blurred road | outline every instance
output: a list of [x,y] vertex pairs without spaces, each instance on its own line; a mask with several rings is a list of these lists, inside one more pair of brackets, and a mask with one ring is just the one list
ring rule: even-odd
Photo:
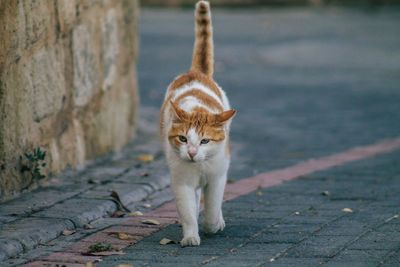
[[[232,125],[232,138],[234,154],[230,177],[237,179],[273,169],[285,167],[306,159],[328,155],[359,145],[371,144],[380,139],[400,136],[400,9],[386,9],[304,8],[229,10],[213,9],[216,71],[214,78],[227,92],[231,105],[239,111]],[[174,77],[189,68],[193,43],[193,18],[191,10],[148,10],[144,9],[141,18],[141,50],[138,69],[142,105],[160,107],[165,89]]]
[[[327,8],[243,9],[213,9],[213,18],[216,68],[215,79],[226,90],[232,106],[239,111],[232,124],[232,163],[230,178],[236,181],[251,176],[285,168],[310,159],[324,157],[359,146],[367,146],[388,138],[400,137],[400,9],[378,8],[374,9],[331,7]],[[310,174],[280,185],[258,190],[224,203],[224,212],[227,222],[226,230],[214,236],[202,236],[202,245],[196,248],[180,248],[178,244],[162,246],[157,243],[164,237],[177,241],[181,238],[180,227],[174,224],[126,249],[126,255],[108,257],[99,266],[113,266],[118,263],[132,263],[136,266],[191,266],[205,264],[220,266],[270,265],[279,266],[400,266],[400,150],[394,151]],[[155,9],[143,9],[141,17],[141,55],[138,69],[142,106],[160,107],[167,86],[174,77],[189,68],[193,43],[193,10]]]

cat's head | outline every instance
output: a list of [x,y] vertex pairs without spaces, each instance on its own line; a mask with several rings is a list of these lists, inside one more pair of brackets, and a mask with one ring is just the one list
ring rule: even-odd
[[222,149],[226,149],[223,146],[224,141],[227,137],[227,130],[226,123],[233,117],[236,112],[235,110],[230,110],[215,114],[210,112],[203,108],[195,108],[192,113],[189,113],[180,108],[176,104],[171,101],[171,104],[174,118],[172,126],[168,133],[168,139],[175,152],[180,159],[191,162],[203,162],[211,158]]

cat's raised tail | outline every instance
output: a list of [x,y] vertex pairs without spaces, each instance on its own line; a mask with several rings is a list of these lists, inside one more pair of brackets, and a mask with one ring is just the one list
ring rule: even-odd
[[192,62],[191,70],[201,72],[209,76],[213,76],[214,58],[213,33],[212,27],[211,14],[209,2],[205,1],[200,1],[196,4],[195,15],[195,39]]

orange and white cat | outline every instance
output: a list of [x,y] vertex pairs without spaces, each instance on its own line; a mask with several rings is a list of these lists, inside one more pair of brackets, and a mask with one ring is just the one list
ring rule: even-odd
[[179,76],[169,85],[161,110],[160,123],[160,132],[171,175],[171,183],[177,208],[183,229],[183,238],[181,242],[181,246],[196,246],[200,244],[197,221],[200,207],[200,198],[202,189],[204,196],[204,207],[205,215],[202,224],[204,230],[210,234],[224,229],[225,225],[221,208],[230,160],[229,147],[229,131],[231,119],[235,115],[235,110],[231,109],[225,93],[213,80],[214,53],[210,7],[208,2],[201,1],[196,4],[195,17],[195,39],[191,70]]

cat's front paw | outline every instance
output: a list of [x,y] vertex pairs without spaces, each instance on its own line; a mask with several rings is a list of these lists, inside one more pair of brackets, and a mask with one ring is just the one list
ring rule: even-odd
[[213,234],[219,231],[222,231],[225,227],[225,222],[223,218],[221,218],[217,221],[219,222],[214,223],[205,221],[203,221],[202,225],[205,232]]
[[199,246],[200,244],[200,238],[197,234],[197,236],[184,237],[181,241],[180,243],[182,247],[189,246]]

